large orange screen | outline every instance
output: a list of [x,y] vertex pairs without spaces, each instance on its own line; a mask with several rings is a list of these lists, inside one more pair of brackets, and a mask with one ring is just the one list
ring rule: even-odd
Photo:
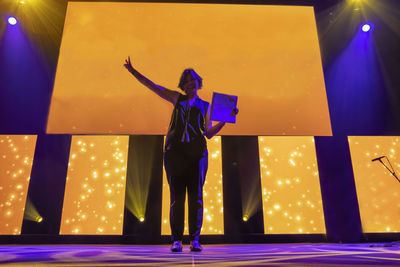
[[47,129],[47,133],[92,134],[165,134],[169,123],[172,106],[144,87],[123,67],[124,59],[130,56],[135,67],[154,82],[176,91],[180,75],[185,68],[192,67],[203,77],[203,89],[199,91],[200,97],[210,102],[213,91],[238,95],[239,114],[236,125],[228,125],[221,131],[221,135],[331,135],[331,129],[313,7],[290,6],[162,3],[69,2],[67,11]]

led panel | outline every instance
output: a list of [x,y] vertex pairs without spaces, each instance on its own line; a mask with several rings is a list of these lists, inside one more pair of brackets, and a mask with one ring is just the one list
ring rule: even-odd
[[101,235],[108,234],[122,234],[127,162],[127,157],[129,141],[129,136],[73,136],[72,140],[68,167],[67,178],[60,234],[89,234],[93,235],[97,234]]
[[225,4],[95,2],[87,1],[82,2],[69,2],[65,22],[47,129],[48,133],[121,134],[166,134],[173,107],[134,79],[123,66],[125,59],[130,56],[134,66],[154,82],[170,89],[180,91],[177,87],[181,73],[187,67],[193,68],[203,77],[203,89],[199,91],[201,98],[210,102],[213,91],[238,96],[239,116],[235,125],[226,125],[219,135],[332,135],[313,6],[284,6]]
[[399,178],[400,160],[398,154],[400,150],[400,138],[397,136],[350,136],[348,138],[350,149],[357,194],[360,213],[362,223],[363,231],[367,233],[396,232],[400,232],[400,184],[392,174],[378,161],[372,162],[372,159],[384,156],[388,157],[381,160],[391,169],[390,164]]
[[0,174],[0,234],[5,235],[20,234],[24,213],[25,206],[31,171],[35,148],[37,136],[31,135],[0,135]]
[[[208,152],[209,152],[208,161],[208,170],[205,183],[203,189],[203,206],[204,210],[203,219],[202,234],[224,234],[223,217],[223,208],[222,185],[222,172],[221,149],[221,137],[215,135],[211,140],[207,140]],[[170,198],[170,193],[166,175],[164,170],[163,178],[162,203],[162,224],[161,235],[170,235],[171,232],[169,220]],[[188,227],[187,218],[188,214],[187,203],[187,197],[186,195],[185,216],[185,221],[184,234],[188,234]]]
[[314,137],[274,137],[260,136],[259,142],[260,166],[263,202],[264,228],[266,234],[290,234],[313,233],[325,233],[325,226],[319,180],[314,140]]

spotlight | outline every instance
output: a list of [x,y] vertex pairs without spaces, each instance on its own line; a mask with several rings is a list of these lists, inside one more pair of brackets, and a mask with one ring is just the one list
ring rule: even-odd
[[140,222],[144,222],[145,218],[144,217],[140,217],[139,220]]
[[243,217],[243,221],[246,222],[248,221],[248,216],[246,215],[244,216]]
[[366,25],[365,23],[362,27],[362,31],[365,32],[369,32],[371,28],[371,26],[370,25],[366,23]]
[[17,20],[16,18],[11,16],[11,17],[8,18],[8,23],[11,25],[16,25],[18,21]]
[[38,216],[35,218],[36,222],[41,223],[43,220],[44,219],[40,216]]

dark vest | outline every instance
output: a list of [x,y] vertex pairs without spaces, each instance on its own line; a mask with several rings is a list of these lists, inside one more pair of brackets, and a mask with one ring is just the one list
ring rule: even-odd
[[171,119],[165,143],[165,151],[174,151],[188,155],[186,156],[201,157],[207,154],[207,146],[205,138],[206,120],[206,115],[209,107],[209,103],[198,98],[195,101],[192,106],[189,106],[187,95],[180,94],[177,102],[174,108]]

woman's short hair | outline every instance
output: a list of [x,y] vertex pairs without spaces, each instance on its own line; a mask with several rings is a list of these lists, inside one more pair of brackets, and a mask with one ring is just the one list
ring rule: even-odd
[[199,85],[199,89],[202,88],[202,78],[191,68],[187,68],[189,69],[185,69],[182,74],[180,80],[178,87],[182,90],[183,90],[183,85],[185,84],[186,80],[186,76],[190,74],[196,81],[197,79],[197,81]]

